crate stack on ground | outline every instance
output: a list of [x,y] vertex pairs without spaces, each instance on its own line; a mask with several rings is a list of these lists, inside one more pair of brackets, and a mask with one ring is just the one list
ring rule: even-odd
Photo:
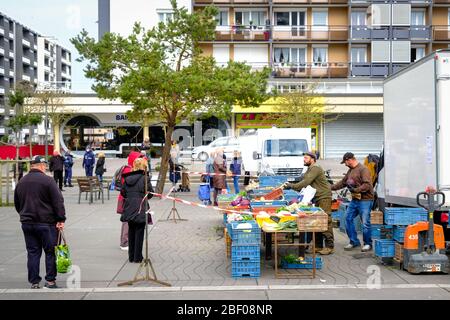
[[260,277],[260,254],[261,230],[256,222],[257,221],[247,221],[245,222],[232,222],[228,224],[228,232],[231,238],[231,249],[232,271],[232,278],[256,278]]
[[427,221],[427,212],[421,208],[390,207],[385,209],[384,216],[385,228],[389,227],[392,231],[392,239],[379,239],[375,240],[375,256],[382,258],[390,258],[398,264],[401,264],[403,260],[403,246],[405,235],[405,231],[408,226],[420,221]]
[[[350,202],[345,202],[341,203],[338,211],[339,213],[339,222],[340,220],[339,226],[339,230],[344,233],[346,233],[346,222],[348,206],[350,205]],[[354,222],[355,228],[358,233],[362,233],[362,223],[361,218],[358,214],[358,216],[354,218]]]

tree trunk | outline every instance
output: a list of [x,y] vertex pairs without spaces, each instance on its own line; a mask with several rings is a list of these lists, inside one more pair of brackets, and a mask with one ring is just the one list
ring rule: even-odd
[[19,174],[19,150],[20,146],[19,141],[19,133],[16,132],[16,157],[15,170],[15,182],[17,186]]
[[165,135],[165,142],[162,153],[160,169],[156,190],[157,193],[162,193],[164,189],[165,182],[168,169],[168,164],[170,157],[171,142],[172,136],[173,131],[174,133],[175,125],[171,125],[173,126],[167,126],[166,132]]
[[33,156],[32,153],[32,138],[31,140],[32,135],[31,134],[32,130],[32,126],[30,126],[29,129],[29,138],[30,154],[30,158],[31,160]]

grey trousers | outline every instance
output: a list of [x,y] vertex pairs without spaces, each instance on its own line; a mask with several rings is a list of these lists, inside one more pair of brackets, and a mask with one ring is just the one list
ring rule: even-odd
[[129,229],[128,222],[122,222],[121,233],[120,242],[120,246],[123,247],[127,247],[128,245],[128,235]]

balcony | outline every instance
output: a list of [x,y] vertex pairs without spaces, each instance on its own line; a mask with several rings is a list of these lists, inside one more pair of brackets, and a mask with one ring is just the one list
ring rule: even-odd
[[5,93],[5,89],[4,88],[0,88],[0,94],[4,95]]
[[194,0],[194,5],[204,5],[219,4],[223,5],[230,4],[269,4],[269,0]]
[[5,71],[3,67],[0,67],[0,75],[3,75],[1,76],[5,75]]
[[450,39],[450,26],[448,25],[444,25],[442,26],[434,26],[433,29],[433,40],[436,41],[449,41]]
[[4,28],[1,26],[0,27],[0,35],[3,35],[4,37],[5,32]]
[[246,26],[220,26],[216,28],[215,35],[215,41],[268,41],[270,37],[270,31],[266,27]]
[[277,41],[296,41],[300,40],[311,41],[348,41],[348,26],[274,26],[273,29],[273,40]]
[[273,4],[275,5],[280,4],[288,4],[292,5],[299,4],[331,4],[329,5],[338,4],[343,4],[347,5],[348,4],[348,0],[273,0]]
[[390,27],[386,26],[387,27],[380,27],[358,26],[352,26],[350,27],[351,33],[351,39],[354,40],[366,40],[364,41],[371,40],[384,39],[388,39],[390,34]]
[[5,52],[3,48],[0,48],[0,55],[4,56]]
[[27,47],[30,48],[31,48],[31,44],[28,40],[24,39],[22,39],[22,44]]
[[405,63],[401,64],[397,63],[394,63],[392,66],[393,70],[393,74],[394,74],[403,69],[409,65],[410,65],[409,63]]
[[431,27],[429,26],[411,26],[410,35],[410,39],[413,40],[430,40],[431,38]]
[[299,63],[291,64],[280,64],[278,63],[274,65],[272,75],[275,78],[348,78],[348,63],[330,62],[328,63],[313,63],[297,64]]
[[434,0],[434,4],[450,4],[450,0]]
[[31,65],[31,60],[29,58],[25,57],[23,57],[22,60],[24,64]]
[[23,74],[22,77],[23,80],[26,81],[31,82],[31,77],[27,75]]
[[351,63],[351,76],[355,76],[376,77],[387,77],[389,74],[389,64],[381,63]]

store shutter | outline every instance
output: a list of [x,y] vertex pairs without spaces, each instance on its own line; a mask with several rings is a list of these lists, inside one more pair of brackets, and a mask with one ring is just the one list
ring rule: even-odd
[[383,130],[383,121],[382,114],[342,114],[337,120],[330,122],[324,124],[324,148],[325,158],[330,159],[341,158],[345,152],[352,152],[358,157],[364,157],[371,153],[379,154],[381,150],[384,135]]

